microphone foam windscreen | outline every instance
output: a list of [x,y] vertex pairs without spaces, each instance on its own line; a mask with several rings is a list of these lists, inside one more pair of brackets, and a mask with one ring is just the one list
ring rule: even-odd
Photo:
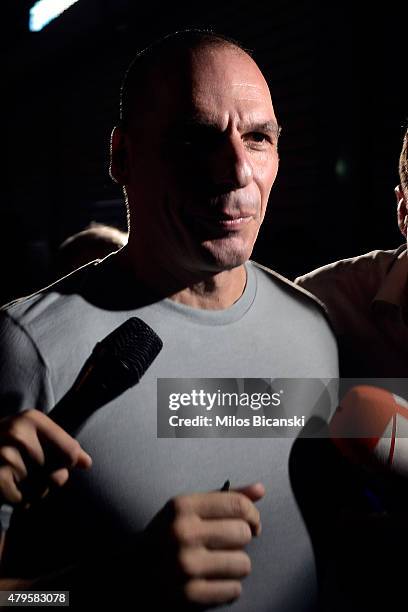
[[118,361],[123,366],[122,370],[124,375],[128,378],[127,384],[130,386],[137,383],[149,367],[160,351],[163,345],[162,341],[149,325],[137,317],[131,317],[111,333],[103,340],[96,345],[95,350],[95,357],[103,359],[108,356],[110,361]]
[[376,463],[388,468],[392,468],[399,472],[408,472],[407,452],[408,448],[408,404],[401,398],[387,390],[372,386],[360,385],[349,390],[342,400],[329,425],[330,436],[342,454],[352,461],[366,463]]

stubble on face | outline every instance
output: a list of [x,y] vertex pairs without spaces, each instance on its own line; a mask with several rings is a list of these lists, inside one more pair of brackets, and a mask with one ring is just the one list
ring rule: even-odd
[[[149,114],[151,150],[146,139],[140,150],[148,151],[140,168],[145,179],[144,185],[139,171],[133,197],[137,220],[153,255],[192,275],[222,272],[242,265],[250,256],[264,216],[270,191],[276,176],[278,166],[277,145],[277,124],[268,88],[263,76],[253,60],[241,50],[229,47],[207,47],[194,51],[179,64],[173,65],[173,73],[168,69],[163,80],[154,84],[154,103]],[[142,140],[150,133],[144,130]]]

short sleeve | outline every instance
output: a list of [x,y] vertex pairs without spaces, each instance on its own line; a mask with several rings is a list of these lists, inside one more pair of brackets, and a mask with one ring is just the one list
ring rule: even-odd
[[0,312],[0,418],[32,408],[36,408],[45,412],[49,410],[52,404],[52,392],[47,369],[33,341],[29,335],[16,321],[5,312]]
[[[52,402],[52,393],[47,370],[32,340],[26,331],[4,311],[0,313],[0,419],[33,407],[47,412]],[[7,530],[12,512],[12,507],[4,503],[0,508],[0,525],[2,530]]]

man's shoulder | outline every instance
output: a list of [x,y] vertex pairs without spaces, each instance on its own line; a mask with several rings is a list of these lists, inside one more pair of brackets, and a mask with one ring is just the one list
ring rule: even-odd
[[[83,364],[91,353],[96,343],[114,328],[117,321],[122,322],[121,316],[114,313],[110,316],[86,299],[88,295],[84,292],[92,281],[92,266],[85,266],[45,288],[31,295],[14,301],[3,307],[0,313],[0,333],[2,344],[1,349],[2,357],[13,376],[16,371],[17,380],[22,380],[21,370],[25,371],[25,379],[28,388],[34,383],[41,388],[46,384],[52,391],[53,400],[57,401],[69,388]],[[50,405],[48,400],[43,405]],[[32,396],[27,392],[27,398]]]
[[322,302],[316,297],[300,286],[273,270],[252,260],[251,262],[259,272],[271,280],[282,292],[286,294],[288,298],[292,298],[298,305],[306,311],[318,311],[324,316],[326,316],[325,308]]
[[332,324],[338,335],[343,333],[356,321],[356,317],[366,317],[372,302],[389,270],[398,256],[406,247],[402,246],[398,249],[390,250],[375,250],[356,257],[340,260],[317,269],[296,279],[295,283],[319,298],[326,307]]
[[44,326],[52,327],[53,323],[57,324],[63,329],[64,323],[73,322],[87,310],[82,307],[84,302],[81,296],[81,290],[93,268],[89,264],[43,288],[30,295],[13,300],[0,308],[1,318],[10,320],[21,329],[25,331],[40,329]]
[[279,335],[283,339],[287,350],[299,356],[308,363],[308,376],[320,376],[321,372],[337,373],[337,347],[334,331],[325,307],[317,298],[274,271],[253,261],[259,279],[258,284],[261,304],[260,311],[264,317],[259,317],[259,323],[263,322],[265,333],[272,329],[274,342]]
[[369,282],[376,282],[376,278],[383,278],[397,256],[406,247],[402,246],[397,249],[387,250],[374,250],[358,256],[342,259],[325,265],[295,279],[296,285],[308,289],[319,285],[323,286],[328,283],[347,283],[362,280],[364,286]]

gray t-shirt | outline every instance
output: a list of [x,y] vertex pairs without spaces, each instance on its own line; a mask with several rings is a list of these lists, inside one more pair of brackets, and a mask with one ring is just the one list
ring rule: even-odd
[[156,378],[337,378],[337,352],[334,338],[318,304],[291,283],[252,262],[246,263],[247,281],[243,296],[228,309],[211,311],[190,308],[167,299],[157,299],[116,270],[114,255],[100,263],[89,265],[46,290],[10,305],[1,316],[2,356],[0,362],[1,416],[34,407],[47,412],[68,391],[95,344],[132,315],[147,322],[163,340],[163,349],[137,385],[91,414],[76,437],[94,461],[90,471],[74,471],[66,486],[47,497],[33,510],[14,510],[8,531],[10,553],[3,568],[12,575],[33,576],[92,554],[106,554],[107,546],[143,529],[164,504],[176,494],[218,489],[228,477],[233,487],[261,480],[266,488],[266,495],[258,504],[262,519],[263,534],[248,545],[253,570],[245,582],[242,597],[230,607],[235,611],[301,611],[314,609],[316,598],[316,572],[312,543],[293,492],[288,463],[294,440],[287,438],[236,439],[232,438],[157,438]]

